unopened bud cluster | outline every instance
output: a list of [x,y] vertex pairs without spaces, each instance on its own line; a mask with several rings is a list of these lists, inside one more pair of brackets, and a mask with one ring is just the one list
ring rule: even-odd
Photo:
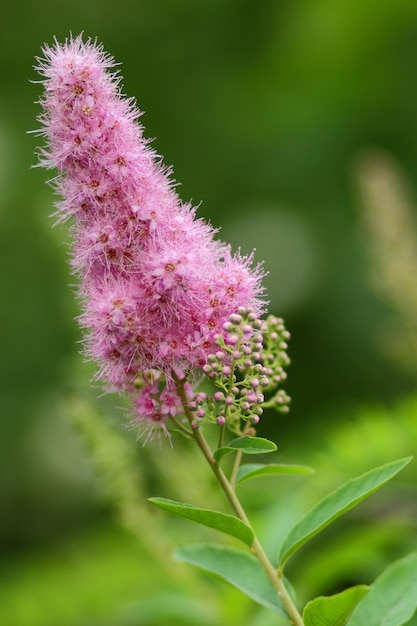
[[214,383],[215,390],[212,396],[200,394],[193,398],[189,406],[196,418],[196,424],[205,418],[215,422],[220,426],[227,425],[229,429],[237,434],[241,434],[243,425],[248,433],[248,424],[257,425],[265,407],[272,406],[283,412],[288,411],[289,398],[283,390],[277,390],[280,383],[286,379],[285,367],[290,363],[286,352],[289,335],[284,326],[282,319],[270,316],[263,321],[251,307],[241,307],[223,324],[222,331],[214,337],[218,350],[208,355],[207,362],[202,368],[205,375]]

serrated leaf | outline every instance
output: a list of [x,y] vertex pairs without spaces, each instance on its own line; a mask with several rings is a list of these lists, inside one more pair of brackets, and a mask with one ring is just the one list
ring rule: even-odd
[[323,596],[316,598],[312,601],[307,603],[304,609],[303,615],[303,619],[305,626],[345,626],[347,620],[356,606],[365,596],[369,592],[369,587],[365,585],[358,585],[335,595],[327,597]]
[[178,502],[163,498],[149,498],[149,501],[161,508],[177,516],[194,521],[201,524],[235,537],[250,547],[253,543],[254,535],[253,530],[244,522],[234,516],[218,512],[208,509],[199,508],[192,505]]
[[333,521],[375,492],[391,479],[413,458],[409,457],[392,462],[371,470],[355,478],[348,481],[324,498],[307,513],[290,531],[284,540],[279,552],[279,561],[281,568],[293,554],[312,537],[316,535]]
[[262,476],[292,474],[312,474],[315,470],[309,467],[300,465],[276,464],[245,464],[240,466],[237,473],[236,484],[244,482],[244,481]]
[[409,622],[417,608],[417,553],[413,553],[389,566],[376,580],[371,587],[368,595],[357,606],[348,622],[348,626],[400,626]]
[[235,587],[260,604],[275,611],[285,617],[286,614],[275,590],[256,558],[247,552],[235,548],[206,544],[182,547],[175,552],[175,557],[179,560],[187,562],[199,568],[212,573]]
[[224,456],[232,452],[240,451],[249,455],[269,453],[274,451],[278,448],[275,443],[265,438],[258,437],[242,436],[231,441],[225,446],[217,449],[214,454],[215,461],[219,461]]

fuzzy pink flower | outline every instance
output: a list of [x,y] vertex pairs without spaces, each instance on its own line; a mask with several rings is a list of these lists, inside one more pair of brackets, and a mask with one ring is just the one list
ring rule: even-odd
[[[181,203],[170,179],[170,174],[143,136],[143,130],[138,121],[140,114],[131,101],[120,96],[120,77],[109,71],[116,65],[99,44],[79,37],[43,49],[44,59],[40,59],[37,69],[44,78],[43,113],[39,116],[47,146],[40,150],[40,166],[58,169],[59,175],[52,181],[61,199],[56,205],[58,218],[64,220],[71,217],[73,241],[71,265],[80,278],[80,292],[84,310],[79,320],[86,330],[86,353],[101,366],[98,376],[113,387],[132,392],[139,419],[161,424],[178,409],[172,378],[172,372],[182,375],[203,366],[214,347],[214,338],[230,315],[241,306],[252,307],[257,314],[261,312],[262,273],[259,267],[252,268],[252,257],[232,256],[229,246],[215,240],[213,228],[195,216],[195,209]],[[147,386],[140,391],[135,384],[138,378],[145,379],[148,371],[160,372],[166,384],[164,409]]]

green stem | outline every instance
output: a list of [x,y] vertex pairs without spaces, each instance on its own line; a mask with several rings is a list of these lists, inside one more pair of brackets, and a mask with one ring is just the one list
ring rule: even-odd
[[[269,578],[294,626],[303,626],[303,620],[287,591],[282,579],[277,572],[269,560],[264,550],[255,533],[252,548],[252,553],[256,556],[268,577]],[[226,477],[222,469],[218,466],[206,441],[200,430],[194,431],[194,437],[210,466],[237,516],[249,526],[253,530],[250,522],[232,486]]]
[[192,438],[194,433],[187,428],[182,425],[175,417],[171,416],[170,415],[171,421],[173,421],[174,422],[176,427],[185,435],[189,438]]
[[[294,626],[304,626],[302,618],[291,598],[285,586],[279,571],[276,570],[268,558],[263,548],[256,535],[241,503],[237,496],[233,487],[216,461],[208,444],[199,427],[193,431],[193,436],[196,442],[211,468],[238,518],[245,522],[254,532],[254,539],[251,550],[258,560],[271,582],[286,611],[291,622]],[[185,414],[191,425],[194,420],[193,413],[188,407],[188,401],[184,389],[183,382],[176,378],[176,384],[178,393],[182,401]]]
[[218,448],[222,447],[223,443],[223,438],[224,436],[225,426],[223,425],[219,427],[220,430],[219,435]]
[[234,488],[236,480],[237,474],[242,458],[243,454],[241,450],[238,450],[236,454],[235,459],[233,466],[232,473],[231,471],[230,483],[233,488]]
[[[234,489],[236,480],[238,470],[240,466],[243,455],[243,453],[240,449],[236,454],[235,459],[232,470],[230,479],[230,483]],[[248,433],[248,431],[251,427],[251,423],[246,423],[246,424],[241,435],[242,436],[243,436]]]

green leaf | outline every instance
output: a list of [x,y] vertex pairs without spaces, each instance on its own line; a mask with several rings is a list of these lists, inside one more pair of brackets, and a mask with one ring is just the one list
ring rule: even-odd
[[279,613],[284,616],[286,615],[278,596],[266,574],[255,557],[247,552],[233,548],[207,544],[186,546],[176,551],[175,555],[178,560],[187,562],[215,575],[232,585],[260,604]]
[[224,447],[219,448],[215,451],[214,456],[215,460],[219,461],[222,457],[231,452],[241,451],[246,454],[261,454],[275,451],[277,448],[276,444],[264,438],[257,437],[244,436],[235,439],[231,441]]
[[299,548],[333,521],[371,495],[397,474],[413,457],[409,457],[392,462],[371,470],[345,483],[336,490],[324,498],[299,521],[290,531],[284,540],[279,552],[279,560],[281,567]]
[[149,501],[161,508],[177,516],[188,519],[230,535],[240,540],[250,547],[253,543],[254,535],[253,530],[244,522],[234,516],[218,512],[208,509],[199,508],[189,504],[186,504],[163,498],[149,498]]
[[364,597],[369,592],[369,587],[365,585],[358,585],[335,595],[328,597],[319,597],[306,604],[303,614],[303,618],[305,626],[345,626],[347,620],[356,606]]
[[401,626],[410,620],[417,608],[417,553],[413,553],[389,566],[373,584],[367,596],[357,607],[348,622],[348,626]]
[[236,484],[243,482],[250,479],[262,476],[289,474],[312,474],[315,470],[309,467],[300,465],[272,464],[243,464],[239,469],[237,473]]

